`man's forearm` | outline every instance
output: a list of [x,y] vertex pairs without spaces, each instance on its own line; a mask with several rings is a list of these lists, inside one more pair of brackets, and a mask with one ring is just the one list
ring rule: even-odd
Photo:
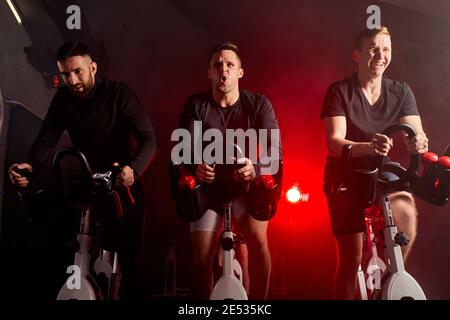
[[372,149],[370,146],[370,142],[355,142],[350,140],[337,138],[329,138],[328,141],[328,145],[329,151],[333,156],[340,157],[342,150],[343,146],[348,144],[352,145],[352,156],[357,157],[361,157],[373,155]]
[[155,155],[157,150],[159,147],[159,143],[155,133],[149,133],[139,140],[142,140],[139,142],[140,146],[136,156],[130,163],[130,167],[134,170],[137,176],[140,176],[146,169],[150,164]]

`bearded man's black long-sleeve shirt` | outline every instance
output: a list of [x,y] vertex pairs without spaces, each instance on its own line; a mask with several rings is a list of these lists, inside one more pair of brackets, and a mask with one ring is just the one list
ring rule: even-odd
[[[29,160],[35,170],[39,170],[51,155],[62,133],[67,130],[75,147],[84,153],[93,169],[97,172],[102,172],[110,170],[113,162],[118,162],[121,166],[128,165],[133,169],[136,175],[141,175],[146,168],[157,149],[158,143],[153,127],[138,98],[132,89],[123,83],[104,79],[96,79],[96,83],[87,97],[81,99],[73,95],[67,86],[61,87],[54,96],[38,136],[35,141],[30,153]],[[133,141],[137,142],[137,148],[132,148],[136,143],[130,143]]]

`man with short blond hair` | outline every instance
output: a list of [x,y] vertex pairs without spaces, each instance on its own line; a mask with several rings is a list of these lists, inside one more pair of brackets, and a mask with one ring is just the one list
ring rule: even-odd
[[[386,26],[379,29],[364,29],[357,36],[352,57],[358,67],[358,71],[352,76],[332,84],[328,89],[324,100],[321,117],[325,121],[329,155],[326,163],[324,181],[324,190],[327,197],[333,233],[338,244],[339,264],[336,277],[336,296],[340,299],[354,299],[356,274],[362,258],[363,236],[365,229],[364,213],[359,209],[354,195],[344,198],[335,195],[331,192],[333,176],[339,175],[341,151],[344,145],[352,144],[353,167],[366,170],[375,168],[378,163],[378,156],[387,156],[393,145],[392,139],[380,133],[395,123],[408,123],[418,132],[415,138],[405,138],[410,153],[425,153],[428,149],[428,140],[424,132],[414,96],[409,86],[405,82],[390,80],[384,74],[391,61],[392,54],[391,37]],[[410,240],[409,244],[402,248],[405,260],[416,237],[416,220],[417,212],[412,194],[405,192],[397,192],[390,195],[390,201],[395,221],[399,230],[408,233]]]

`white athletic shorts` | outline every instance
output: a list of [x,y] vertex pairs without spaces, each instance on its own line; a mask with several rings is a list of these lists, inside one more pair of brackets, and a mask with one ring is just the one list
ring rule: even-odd
[[[190,232],[201,231],[209,231],[218,232],[223,223],[223,218],[222,214],[217,214],[213,209],[208,209],[200,219],[194,222],[190,223]],[[245,205],[243,196],[232,201],[232,217],[236,220],[234,221],[239,221],[243,214],[247,214],[245,210]]]

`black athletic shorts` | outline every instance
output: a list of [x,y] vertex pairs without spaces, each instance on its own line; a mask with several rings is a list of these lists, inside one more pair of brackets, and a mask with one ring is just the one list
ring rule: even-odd
[[[365,232],[366,228],[365,224],[364,211],[365,207],[360,205],[358,199],[359,195],[355,195],[354,193],[348,192],[344,194],[336,195],[331,192],[332,183],[330,171],[332,165],[329,161],[325,169],[324,190],[327,199],[333,235],[336,237],[358,233]],[[390,181],[396,180],[399,178],[395,174],[388,172],[384,172],[383,177]],[[398,165],[398,163],[392,162],[391,163]]]

